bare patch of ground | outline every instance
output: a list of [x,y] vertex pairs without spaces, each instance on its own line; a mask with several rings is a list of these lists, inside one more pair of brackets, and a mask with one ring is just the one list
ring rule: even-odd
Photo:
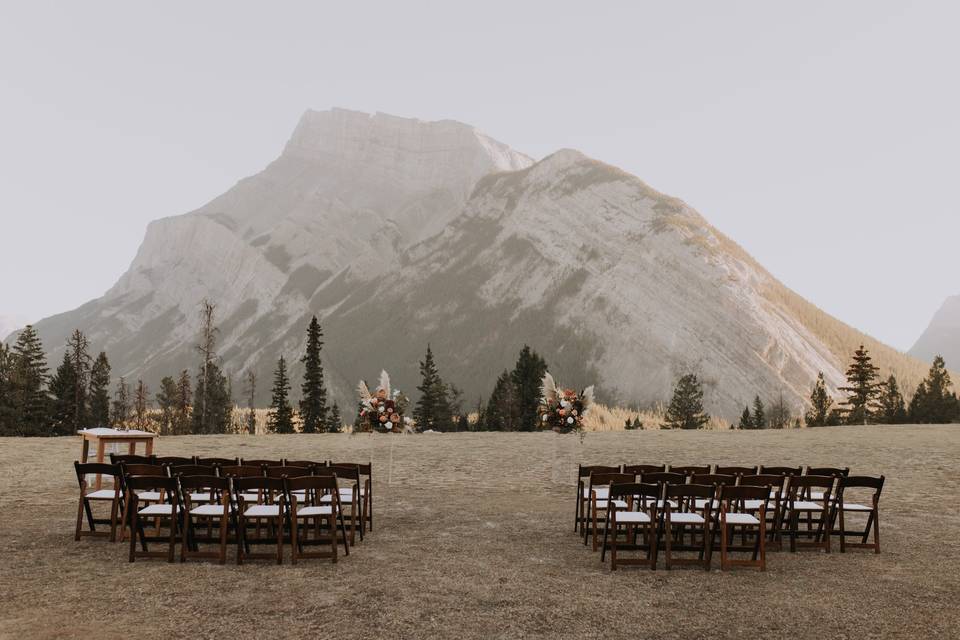
[[[910,426],[906,427],[852,427],[756,432],[717,431],[589,433],[584,439],[554,434],[332,435],[164,437],[157,442],[157,453],[374,461],[377,503],[375,530],[336,566],[322,560],[279,566],[263,562],[240,566],[194,561],[185,565],[153,561],[126,562],[124,546],[97,539],[71,540],[77,488],[71,464],[81,449],[79,439],[0,439],[0,637],[25,638],[315,637],[324,633],[355,638],[516,637],[573,638],[803,638],[958,637],[960,584],[960,427]],[[574,482],[577,462],[594,463],[648,462],[849,465],[855,473],[887,475],[881,510],[883,552],[768,554],[769,571],[625,570],[612,573],[572,532]]]

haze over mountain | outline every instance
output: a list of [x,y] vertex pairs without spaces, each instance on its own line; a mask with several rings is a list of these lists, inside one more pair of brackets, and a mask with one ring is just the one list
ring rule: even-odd
[[947,298],[932,319],[929,325],[908,353],[925,362],[931,362],[936,355],[943,356],[948,366],[956,368],[960,360],[960,295],[955,295]]
[[355,381],[387,369],[400,389],[415,391],[418,359],[430,341],[446,379],[465,388],[468,403],[489,392],[498,373],[512,362],[524,342],[543,353],[559,381],[570,386],[596,382],[603,398],[645,405],[667,400],[676,377],[693,370],[705,379],[707,410],[732,418],[757,392],[769,400],[780,393],[798,411],[820,370],[832,388],[841,383],[848,355],[863,342],[886,372],[893,371],[911,385],[923,375],[923,365],[828,316],[778,282],[738,246],[680,200],[659,193],[634,176],[572,150],[562,150],[537,162],[465,124],[449,121],[431,122],[335,109],[305,113],[279,159],[196,211],[152,222],[132,266],[103,297],[36,324],[54,362],[73,328],[85,330],[95,348],[108,350],[116,375],[143,377],[154,390],[161,376],[195,368],[199,302],[206,297],[217,304],[222,362],[235,379],[252,368],[261,380],[259,398],[265,404],[276,357],[300,358],[306,324],[314,312],[321,317],[326,336],[324,363],[333,394],[345,406],[352,406]]

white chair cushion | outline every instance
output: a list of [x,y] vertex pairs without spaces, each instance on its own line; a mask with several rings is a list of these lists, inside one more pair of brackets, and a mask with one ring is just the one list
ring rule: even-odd
[[815,502],[809,501],[805,501],[797,500],[793,505],[794,510],[799,511],[823,511],[823,505]]
[[306,507],[297,509],[297,517],[311,517],[325,515],[330,515],[332,512],[332,507],[326,506],[308,506]]
[[[138,510],[138,515],[151,516],[159,516],[170,515],[174,512],[172,509],[173,505],[163,503],[159,504],[153,504]],[[179,505],[178,510],[179,512]]]
[[[711,500],[705,499],[695,499],[695,508],[699,509],[703,509],[707,504]],[[712,508],[719,508],[719,501],[713,499],[712,504]]]
[[766,502],[758,499],[749,499],[744,501],[744,508],[748,510],[757,510]]
[[651,521],[649,516],[646,512],[630,511],[615,511],[615,518],[617,523],[648,523]]
[[811,491],[810,494],[810,499],[813,500],[823,500],[825,493],[822,491]]
[[[616,508],[625,509],[628,507],[627,502],[623,500],[616,499],[611,502]],[[603,509],[607,509],[610,501],[606,500],[599,500],[599,498],[596,502],[596,507],[598,510]]]
[[136,493],[140,501],[156,501],[161,499],[160,492],[154,491],[140,491]]
[[[221,504],[209,504],[196,507],[190,510],[190,515],[209,516],[218,516],[224,514],[224,506]],[[229,509],[233,510],[232,505]]]
[[[352,501],[352,494],[343,494],[341,491],[340,499],[341,503],[345,505],[349,505]],[[320,503],[332,503],[332,495],[327,494],[320,497]]]
[[843,508],[844,511],[872,511],[872,507],[855,503],[844,503]]
[[667,504],[674,509],[678,507],[677,501],[672,500],[666,501],[662,500],[658,500],[657,503],[658,508],[664,509]]
[[115,493],[114,489],[101,489],[92,492],[85,495],[85,498],[93,500],[113,500]]
[[239,495],[244,501],[248,503],[255,503],[258,501],[259,497],[257,493],[244,493]]
[[670,513],[670,521],[675,524],[701,524],[705,522],[701,515],[693,513]]
[[280,513],[279,509],[279,505],[253,505],[244,512],[245,517],[279,517]]
[[726,513],[726,523],[732,525],[759,525],[759,520],[752,515],[743,513]]
[[210,493],[190,493],[189,496],[191,501],[196,502],[203,502],[210,501],[214,499]]
[[[609,488],[605,486],[598,486],[593,488],[593,491],[596,495],[598,499],[607,499],[609,492]],[[588,499],[591,497],[590,490],[589,486],[585,486],[583,490],[583,496]]]

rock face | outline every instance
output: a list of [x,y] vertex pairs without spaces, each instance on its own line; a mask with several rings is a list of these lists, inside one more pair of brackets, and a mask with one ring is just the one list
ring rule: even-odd
[[596,383],[607,400],[646,404],[667,401],[675,379],[691,370],[706,382],[706,403],[710,411],[733,418],[756,393],[769,399],[780,393],[799,411],[818,370],[837,387],[849,353],[863,342],[883,367],[908,380],[920,379],[922,364],[876,342],[823,313],[780,284],[742,250],[681,201],[656,192],[634,176],[566,149],[537,162],[459,122],[431,122],[335,110],[305,113],[279,159],[195,212],[153,222],[131,267],[102,298],[37,324],[43,340],[56,353],[73,327],[85,331],[96,348],[107,348],[117,375],[142,376],[154,389],[160,376],[194,368],[199,302],[205,297],[217,303],[222,362],[236,378],[250,368],[259,375],[263,403],[276,357],[299,358],[309,316],[320,315],[326,335],[324,362],[334,395],[345,406],[352,406],[355,380],[388,369],[399,387],[412,392],[417,382],[417,361],[430,341],[445,377],[463,387],[469,403],[489,391],[498,372],[510,365],[525,342],[544,354],[553,371],[567,384]]
[[948,366],[956,367],[960,360],[960,295],[947,298],[932,320],[927,328],[908,353],[925,362],[931,362],[936,355],[943,356]]

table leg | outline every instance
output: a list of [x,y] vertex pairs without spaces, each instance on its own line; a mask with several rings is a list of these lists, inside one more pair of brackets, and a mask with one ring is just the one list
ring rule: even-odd
[[145,446],[145,454],[148,456],[152,455],[153,447],[153,439],[151,438],[146,441]]
[[81,463],[86,463],[88,459],[89,447],[89,440],[85,436],[81,436],[82,438],[82,444]]
[[[98,438],[97,443],[97,463],[103,463],[104,457],[105,441]],[[102,477],[98,472],[96,479],[95,489],[100,491],[101,487]]]
[[132,455],[136,453],[136,443],[135,441],[131,441],[128,445],[128,454]]

